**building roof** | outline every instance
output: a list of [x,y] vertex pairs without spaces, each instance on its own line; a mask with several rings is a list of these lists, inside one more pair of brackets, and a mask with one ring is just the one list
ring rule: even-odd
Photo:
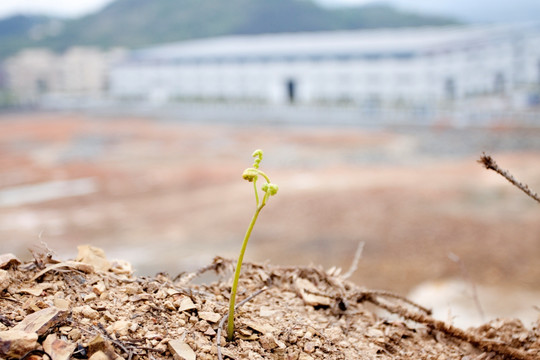
[[540,29],[540,24],[508,24],[504,25],[471,25],[364,30],[320,32],[229,36],[179,42],[137,50],[132,53],[129,61],[209,61],[246,60],[289,57],[294,58],[335,56],[356,57],[384,56],[409,57],[422,53],[446,51],[458,48],[472,48],[482,43],[500,40],[500,38],[517,37],[525,31],[534,29],[537,33]]

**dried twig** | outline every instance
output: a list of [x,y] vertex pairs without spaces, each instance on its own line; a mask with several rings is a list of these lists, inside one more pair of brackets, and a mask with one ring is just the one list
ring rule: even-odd
[[482,350],[488,352],[493,352],[511,359],[526,360],[531,358],[524,351],[508,346],[500,342],[496,342],[485,339],[455,327],[442,321],[434,319],[430,316],[421,313],[413,312],[399,305],[391,305],[380,301],[374,296],[368,296],[364,299],[381,308],[392,313],[397,314],[406,319],[420,323],[458,339],[465,341]]
[[[223,316],[219,322],[216,337],[218,360],[223,360],[222,354],[221,351],[221,334],[223,326],[229,315],[227,311]],[[239,308],[241,306],[254,298],[269,288],[269,286],[265,286],[260,289],[256,291],[248,297],[240,302],[236,304],[235,309]]]
[[507,171],[508,170],[501,169],[492,157],[483,153],[483,154],[478,162],[484,165],[485,168],[492,170],[498,173],[506,179],[515,186],[521,190],[530,197],[540,203],[540,196],[529,188],[527,184],[524,184],[515,179],[512,174]]
[[379,296],[383,297],[396,299],[401,301],[414,307],[429,315],[433,314],[431,310],[421,305],[416,303],[409,299],[401,295],[391,292],[383,290],[362,290],[358,295],[357,302],[361,302],[365,300],[369,300],[373,298],[373,296]]
[[358,245],[357,249],[350,267],[346,273],[341,277],[344,279],[348,279],[357,269],[359,261],[361,258],[365,242],[361,241]]

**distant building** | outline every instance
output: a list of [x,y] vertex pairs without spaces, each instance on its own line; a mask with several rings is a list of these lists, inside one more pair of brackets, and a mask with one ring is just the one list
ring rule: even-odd
[[20,103],[32,103],[47,95],[82,96],[97,96],[105,93],[108,85],[108,70],[112,61],[119,58],[122,53],[120,49],[109,52],[104,52],[96,48],[84,47],[74,47],[61,54],[56,54],[49,50],[37,48],[26,49],[6,60],[4,64],[7,86]]
[[257,102],[268,103],[327,104],[345,103],[372,106],[411,106],[440,105],[473,98],[502,97],[513,104],[528,105],[540,88],[540,24],[523,25],[484,25],[310,33],[235,36],[180,42],[133,51],[110,71],[110,93],[117,98],[145,99],[152,101],[188,100]]
[[35,102],[38,97],[49,90],[50,85],[53,74],[53,67],[55,60],[55,54],[46,49],[34,48],[24,50],[5,61],[4,66],[7,79],[7,86],[10,90],[17,98],[20,102]]

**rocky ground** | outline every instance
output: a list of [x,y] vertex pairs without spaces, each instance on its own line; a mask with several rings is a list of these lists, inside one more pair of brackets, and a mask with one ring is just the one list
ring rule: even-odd
[[[481,128],[475,129],[420,128],[367,130],[351,127],[329,127],[204,124],[156,119],[103,117],[64,113],[34,114],[1,114],[0,119],[0,253],[13,253],[26,262],[31,260],[27,249],[46,244],[63,259],[76,258],[76,245],[90,244],[104,248],[109,257],[129,260],[138,276],[154,276],[158,271],[176,274],[204,267],[216,256],[232,259],[236,256],[254,205],[252,188],[239,177],[243,170],[252,164],[251,152],[258,147],[266,151],[262,166],[281,190],[262,212],[245,259],[274,266],[318,266],[347,268],[360,241],[365,244],[362,258],[351,280],[358,285],[405,294],[422,282],[460,279],[495,288],[520,300],[519,290],[540,291],[539,206],[494,173],[486,171],[476,161],[483,151],[491,153],[502,166],[535,189],[540,189],[540,133],[538,129]],[[540,303],[539,296],[525,305],[531,309]],[[537,320],[533,314],[526,326]]]
[[[528,331],[519,320],[500,320],[463,331],[447,323],[433,319],[428,310],[392,293],[367,289],[350,282],[336,268],[326,271],[317,267],[279,266],[244,264],[240,287],[239,301],[236,314],[234,339],[229,342],[225,339],[222,320],[227,312],[232,262],[219,258],[200,271],[171,278],[163,274],[152,277],[134,277],[129,262],[109,262],[101,249],[81,245],[76,260],[59,261],[48,248],[35,253],[32,261],[22,263],[14,255],[4,254],[0,259],[0,358],[66,359],[73,358],[97,360],[110,359],[299,359],[532,359],[540,357],[540,323]],[[214,273],[217,279],[202,286],[193,283],[204,273]]]

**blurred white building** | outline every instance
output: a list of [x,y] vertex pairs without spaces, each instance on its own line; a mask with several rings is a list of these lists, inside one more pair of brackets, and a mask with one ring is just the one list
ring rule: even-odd
[[108,72],[111,62],[116,60],[124,53],[120,50],[104,52],[99,49],[90,47],[72,47],[60,55],[46,49],[34,48],[27,49],[5,60],[4,67],[7,79],[7,86],[13,93],[20,103],[34,103],[44,96],[98,96],[106,92],[108,85]]
[[500,98],[515,105],[524,106],[537,104],[540,84],[540,24],[522,25],[484,25],[310,33],[235,36],[182,42],[133,51],[125,60],[112,68],[110,74],[110,93],[119,98],[146,99],[151,101],[188,100],[219,101],[243,101],[269,103],[328,104],[347,103],[374,106],[411,106],[440,105],[473,98]]

